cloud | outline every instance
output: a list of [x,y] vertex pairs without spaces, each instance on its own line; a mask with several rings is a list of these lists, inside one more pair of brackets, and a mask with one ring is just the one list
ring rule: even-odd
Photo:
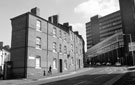
[[74,11],[75,13],[79,13],[83,14],[83,17],[88,18],[89,18],[98,14],[99,15],[103,16],[113,12],[119,10],[119,4],[118,0],[89,0],[80,4],[76,7],[75,6]]
[[86,35],[85,24],[77,23],[73,24],[70,25],[73,27],[73,31],[78,31],[80,35],[82,35],[83,38],[85,42],[85,52],[86,50]]
[[65,1],[63,0],[53,0],[57,3],[63,3]]

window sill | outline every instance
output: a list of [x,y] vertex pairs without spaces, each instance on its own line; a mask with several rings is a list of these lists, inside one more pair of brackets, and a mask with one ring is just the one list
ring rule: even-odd
[[53,36],[54,38],[58,38],[54,35]]
[[57,70],[57,68],[52,68],[55,70]]
[[58,52],[54,51],[52,52],[56,53]]
[[41,69],[41,67],[35,67],[35,69]]
[[67,68],[64,68],[64,70],[67,70]]
[[66,54],[64,53],[64,55],[68,55]]
[[60,37],[58,38],[62,40],[62,37]]
[[40,48],[35,48],[38,50],[43,50]]
[[40,30],[35,30],[38,32],[43,32]]
[[58,53],[61,54],[62,54],[62,52]]

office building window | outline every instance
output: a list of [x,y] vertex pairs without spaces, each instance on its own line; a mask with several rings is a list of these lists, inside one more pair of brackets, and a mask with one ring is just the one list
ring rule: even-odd
[[53,35],[55,38],[57,34],[56,31],[57,31],[55,26],[54,28],[53,26]]
[[56,52],[57,50],[56,46],[56,42],[53,42],[53,52]]
[[62,32],[63,31],[59,30],[59,37],[62,38]]
[[36,49],[41,49],[41,38],[40,37],[36,37]]
[[64,68],[67,69],[67,60],[64,60]]
[[67,52],[67,48],[68,47],[64,46],[64,51],[65,55]]
[[62,50],[62,46],[63,45],[59,44],[59,51],[61,54]]
[[37,68],[41,68],[41,57],[40,56],[36,56],[35,63],[36,64],[35,67]]
[[56,69],[57,67],[57,61],[55,57],[53,60],[53,69]]
[[41,21],[37,20],[36,23],[36,29],[37,31],[41,31]]

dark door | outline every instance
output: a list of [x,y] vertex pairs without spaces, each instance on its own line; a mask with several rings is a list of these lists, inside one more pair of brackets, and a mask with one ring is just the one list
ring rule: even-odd
[[59,59],[59,68],[60,66],[59,70],[60,68],[60,73],[62,73],[62,59]]
[[79,60],[79,69],[80,67],[80,58]]

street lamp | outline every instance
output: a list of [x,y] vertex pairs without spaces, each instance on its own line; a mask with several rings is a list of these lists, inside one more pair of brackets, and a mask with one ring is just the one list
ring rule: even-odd
[[131,52],[133,61],[133,65],[135,65],[134,58],[134,54],[133,49],[132,45],[133,47],[132,42],[132,38],[131,34],[122,34],[124,35],[128,35],[130,40],[131,46]]
[[118,60],[120,59],[119,56],[119,35],[117,33],[119,32],[117,31],[114,32],[117,34],[116,40],[116,44],[118,44],[116,51],[117,57],[117,63],[122,63]]
[[[119,56],[119,35],[117,34],[116,39],[117,48],[116,51],[117,56],[117,60],[116,65],[118,63],[122,63],[118,60],[120,59]],[[115,33],[118,33],[117,32],[116,30]]]

